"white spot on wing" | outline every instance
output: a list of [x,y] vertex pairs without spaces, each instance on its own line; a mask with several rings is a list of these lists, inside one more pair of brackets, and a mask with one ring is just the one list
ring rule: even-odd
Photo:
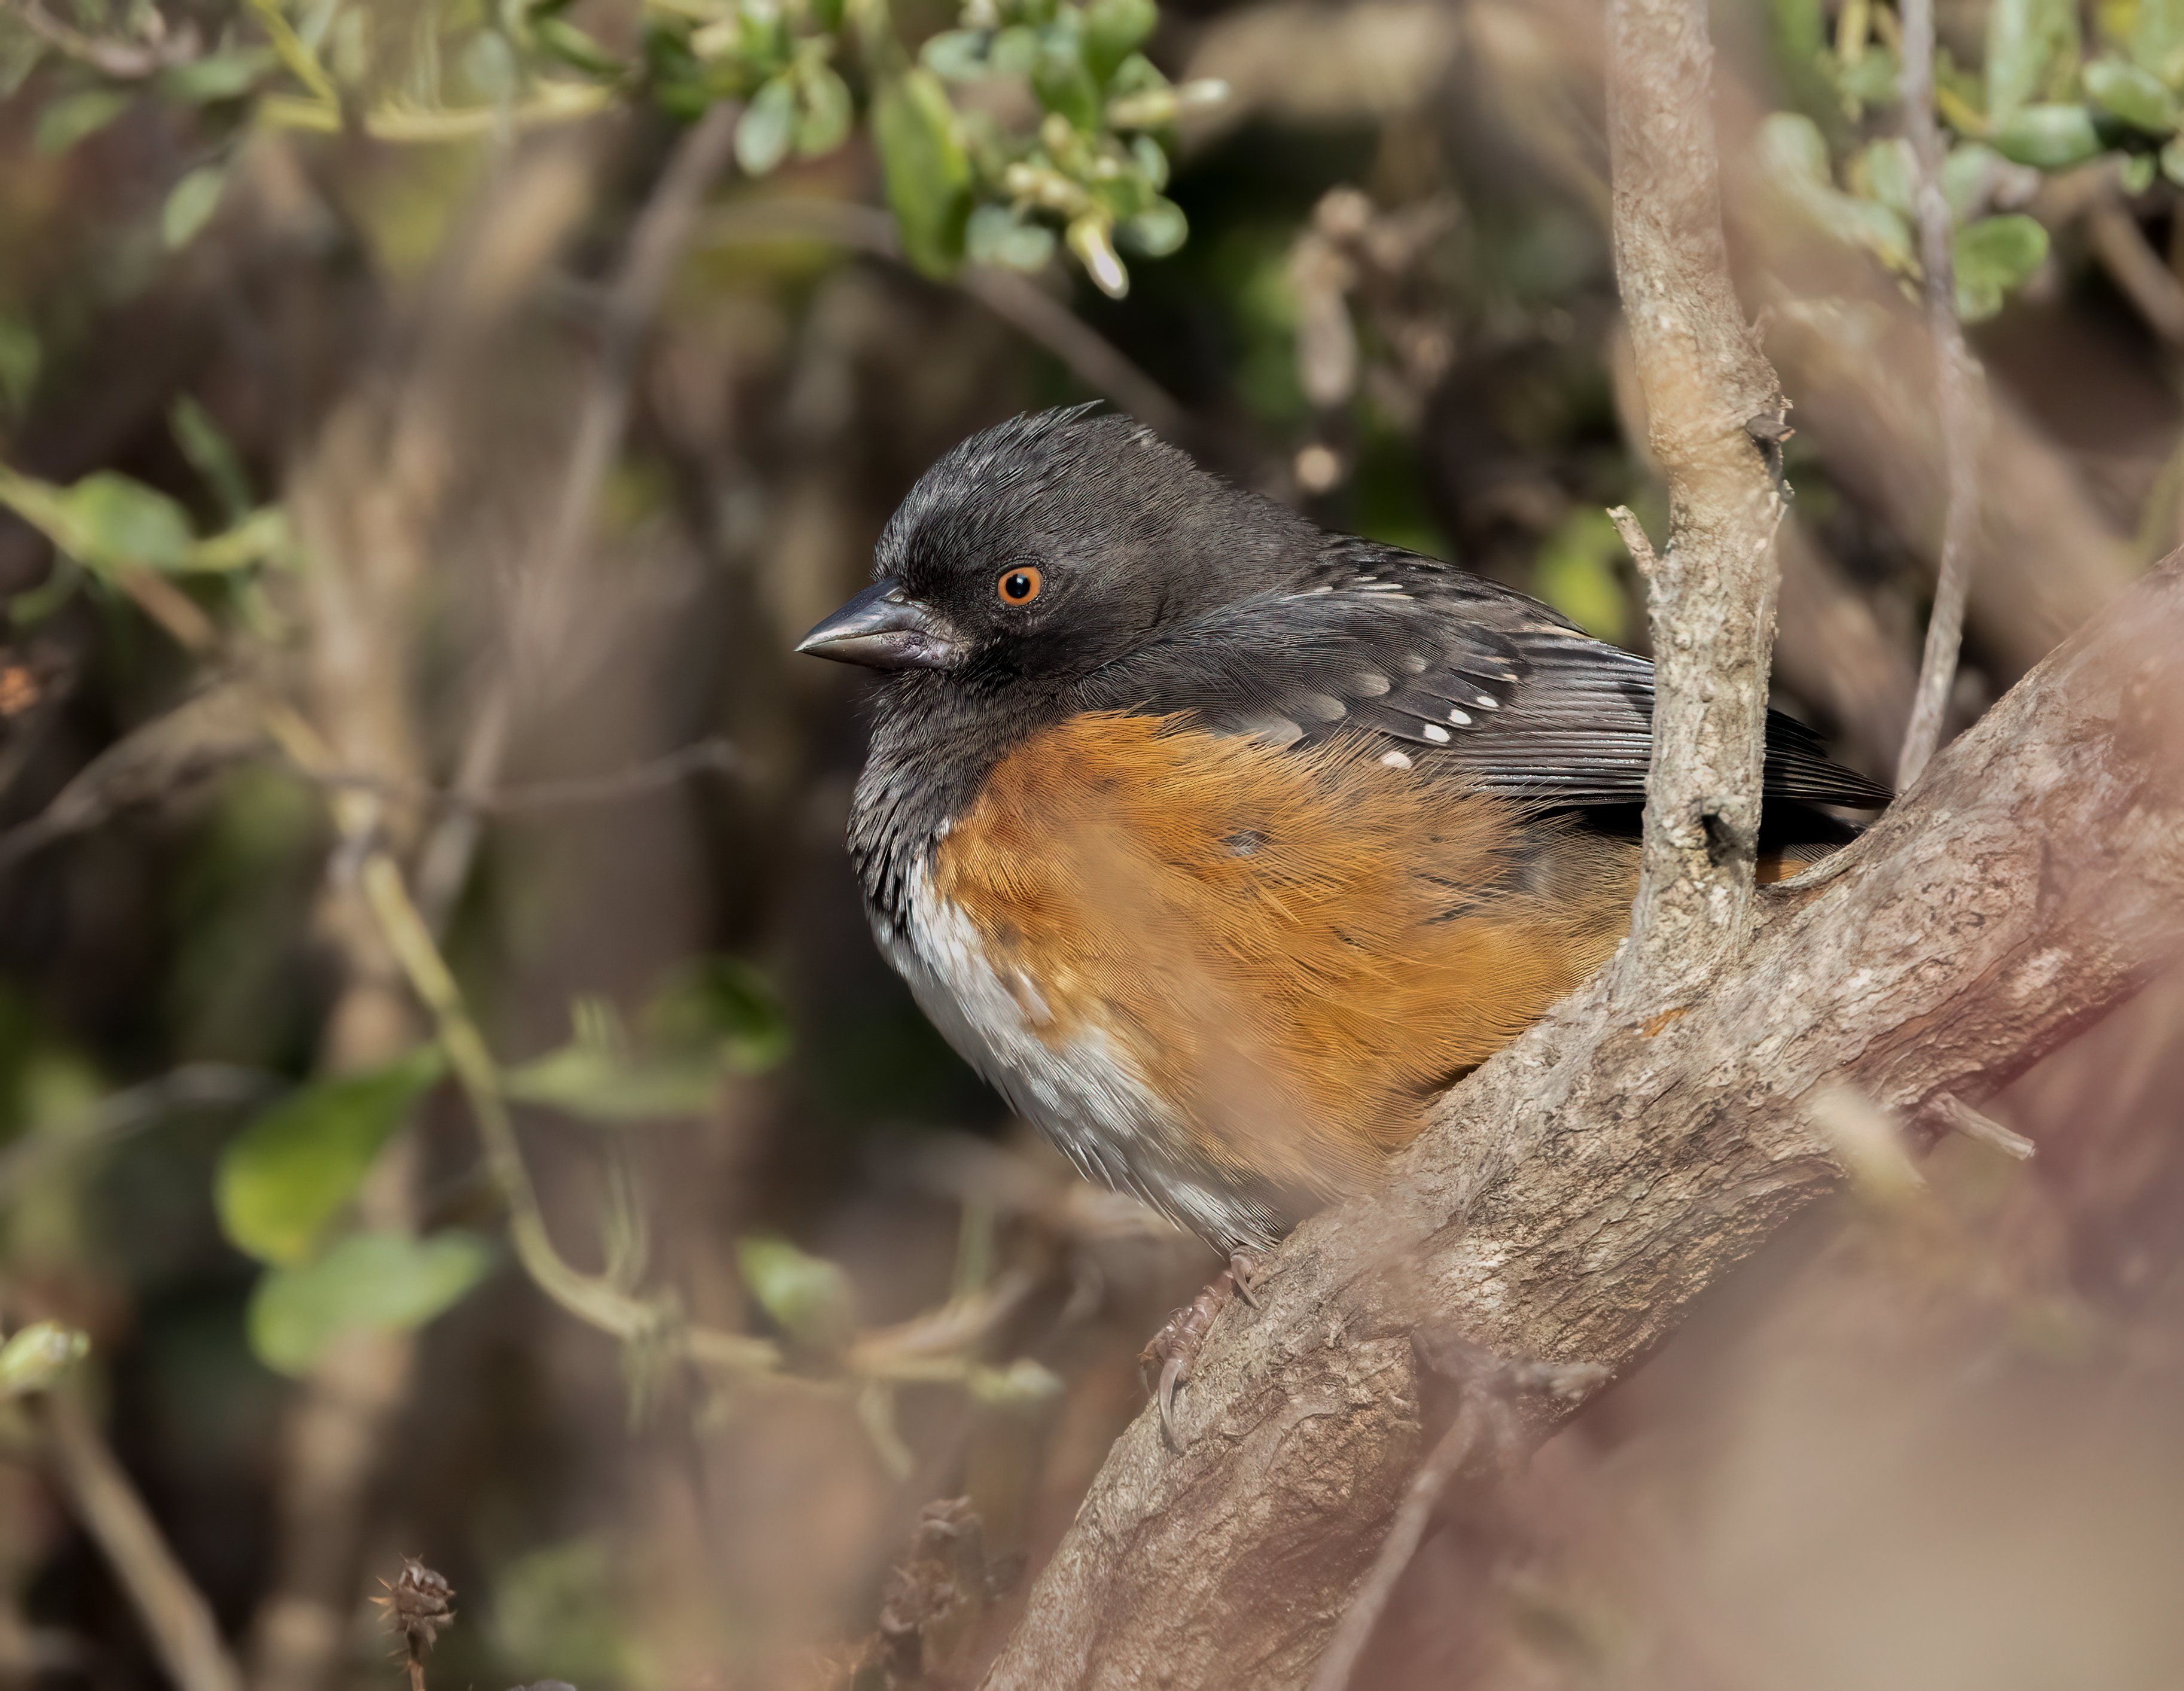
[[1447,714],[1449,721],[1457,726],[1467,726],[1471,725],[1473,719],[1468,714],[1460,708],[1451,707]]
[[1352,677],[1351,686],[1359,695],[1364,697],[1377,697],[1388,693],[1390,684],[1389,678],[1374,671],[1361,670]]
[[1435,724],[1424,724],[1421,731],[1428,740],[1439,743],[1447,743],[1451,738],[1448,730]]
[[1407,770],[1412,767],[1412,760],[1409,755],[1399,750],[1391,750],[1384,754],[1378,761],[1382,765],[1394,769]]

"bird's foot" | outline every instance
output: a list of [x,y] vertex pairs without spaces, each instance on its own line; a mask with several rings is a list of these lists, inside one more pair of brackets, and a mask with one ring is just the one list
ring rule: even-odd
[[1257,1308],[1258,1262],[1250,1253],[1240,1250],[1231,1253],[1229,1265],[1187,1305],[1176,1310],[1140,1354],[1141,1371],[1158,1366],[1158,1376],[1150,1387],[1157,1395],[1161,1425],[1171,1447],[1180,1452],[1185,1445],[1174,1421],[1174,1394],[1188,1381],[1215,1318],[1233,1299],[1240,1299],[1248,1307]]

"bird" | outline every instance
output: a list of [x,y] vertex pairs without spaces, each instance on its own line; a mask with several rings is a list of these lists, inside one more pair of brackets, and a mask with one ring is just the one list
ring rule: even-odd
[[[1607,960],[1628,927],[1651,738],[1652,666],[1520,592],[1412,551],[1335,531],[1207,470],[1138,422],[1095,405],[1017,415],[957,444],[918,479],[881,533],[870,585],[805,635],[797,651],[880,671],[869,751],[852,800],[847,847],[878,948],[948,1043],[1087,1177],[1141,1199],[1227,1256],[1230,1268],[1154,1341],[1163,1425],[1211,1318],[1302,1215],[1363,1188],[1420,1129],[1430,1099],[1516,1037]],[[1777,872],[1848,836],[1837,809],[1877,809],[1887,790],[1830,759],[1811,729],[1770,711],[1764,767],[1768,869]]]

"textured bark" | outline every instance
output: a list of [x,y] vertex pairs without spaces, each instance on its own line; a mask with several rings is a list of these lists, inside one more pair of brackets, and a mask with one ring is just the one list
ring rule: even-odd
[[1653,457],[1669,480],[1671,503],[1668,545],[1657,559],[1626,512],[1618,517],[1648,583],[1649,620],[1658,675],[1641,882],[1633,915],[1632,940],[1617,967],[1624,997],[1691,987],[1741,942],[1749,921],[1758,835],[1765,699],[1777,594],[1772,540],[1785,503],[1779,476],[1786,403],[1734,290],[1727,259],[1711,105],[1711,61],[1705,0],[1615,0],[1609,8],[1608,97],[1615,265]]
[[[1181,1410],[1189,1449],[1167,1452],[1149,1413],[1119,1440],[985,1683],[1027,1690],[1173,1684],[1206,1691],[1301,1683],[1384,1530],[1420,1449],[1419,1392],[1409,1336],[1422,1326],[1451,1329],[1500,1354],[1631,1367],[1675,1327],[1691,1299],[1835,1179],[1825,1138],[1800,1110],[1815,1088],[1844,1081],[1913,1119],[1951,1097],[1977,1103],[2124,998],[2184,948],[2184,774],[2167,739],[2184,713],[2184,564],[2174,559],[2034,673],[1930,766],[1914,798],[1805,881],[1761,893],[1752,940],[1705,997],[1679,1013],[1618,1018],[1597,982],[1453,1091],[1380,1192],[1309,1221],[1273,1260],[1261,1313],[1234,1305],[1222,1316]],[[1549,1432],[1569,1406],[1527,1403],[1535,1436]]]

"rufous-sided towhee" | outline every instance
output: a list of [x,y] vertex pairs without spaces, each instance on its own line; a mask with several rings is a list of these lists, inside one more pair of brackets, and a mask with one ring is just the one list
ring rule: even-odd
[[[949,1041],[1087,1176],[1144,1199],[1234,1260],[1273,1243],[1303,1210],[1355,1188],[1417,1132],[1432,1095],[1513,1038],[1605,960],[1624,931],[1637,871],[1636,824],[1650,752],[1652,667],[1515,592],[1401,549],[1322,530],[1293,511],[1213,476],[1129,419],[1077,409],[1017,418],[961,442],[920,479],[883,533],[873,585],[811,631],[797,649],[889,672],[850,823],[850,848],[881,948]],[[1811,731],[1779,713],[1769,717],[1765,774],[1770,836],[1786,843],[1841,834],[1812,804],[1874,807],[1886,792],[1826,759]]]

